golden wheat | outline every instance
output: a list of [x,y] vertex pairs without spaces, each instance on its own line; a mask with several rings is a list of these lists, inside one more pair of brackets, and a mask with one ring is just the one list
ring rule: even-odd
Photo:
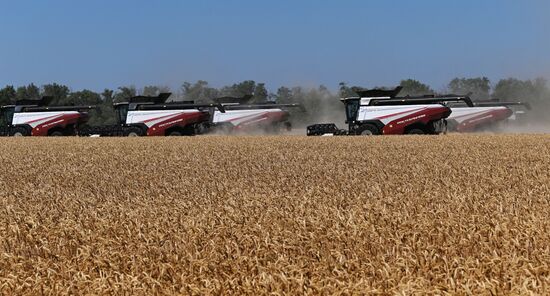
[[504,294],[550,293],[550,136],[538,135],[448,135],[444,136],[346,137],[223,137],[94,139],[90,138],[58,138],[0,139],[0,292],[4,294],[152,294],[333,294],[337,293],[408,294]]

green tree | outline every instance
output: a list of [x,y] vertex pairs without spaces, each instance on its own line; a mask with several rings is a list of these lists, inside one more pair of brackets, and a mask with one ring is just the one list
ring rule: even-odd
[[157,96],[159,93],[159,88],[156,86],[144,86],[142,94],[145,96]]
[[18,87],[16,91],[16,99],[19,100],[26,99],[30,99],[35,100],[40,99],[40,90],[37,86],[32,83],[30,85]]
[[402,80],[399,85],[403,87],[403,88],[399,94],[399,96],[416,96],[429,94],[433,94],[434,92],[429,86],[417,80],[412,79],[408,79],[406,80]]
[[146,86],[143,88],[142,95],[147,96],[156,96],[160,94],[161,93],[166,93],[171,92],[169,87],[165,86]]
[[50,104],[53,106],[58,105],[70,105],[70,100],[68,99],[70,92],[70,90],[68,86],[62,85],[55,83],[51,83],[53,84],[47,84],[43,86],[43,90],[42,95],[45,96],[49,96],[53,97],[53,99]]
[[118,88],[118,92],[116,92],[113,98],[114,102],[122,102],[127,100],[132,97],[136,96],[137,94],[136,88],[133,86],[124,86]]
[[113,97],[114,91],[109,89],[104,89],[104,90],[101,94],[102,99],[105,105],[106,104],[112,104],[113,102]]
[[190,101],[201,102],[207,102],[219,96],[219,92],[217,89],[209,87],[207,82],[203,80],[199,80],[193,84],[188,82],[184,82],[182,86],[182,91],[184,100]]
[[532,110],[528,110],[527,114],[532,122],[550,121],[550,116],[547,111],[550,107],[550,91],[548,88],[546,80],[542,78],[538,78],[534,80],[520,80],[515,78],[501,79],[495,86],[492,96],[493,99],[497,99],[501,101],[521,102],[528,103],[532,106]]
[[255,81],[251,80],[246,80],[239,83],[234,84],[230,86],[226,86],[224,87],[220,90],[222,95],[227,96],[241,97],[246,95],[250,95],[254,94],[255,89],[256,85]]
[[103,103],[103,102],[100,95],[99,94],[89,90],[84,89],[84,90],[71,93],[69,96],[68,101],[69,101],[71,105],[98,105]]
[[340,82],[339,85],[339,94],[340,98],[343,98],[357,96],[357,95],[353,90],[352,88],[348,86],[346,82]]
[[15,100],[16,96],[16,92],[15,88],[11,85],[8,85],[6,86],[0,90],[0,106],[11,104]]
[[95,113],[97,116],[97,121],[91,120],[90,125],[109,125],[117,123],[115,111],[113,105],[114,95],[114,91],[109,89],[105,89],[101,94],[101,98],[102,102],[99,107]]
[[522,101],[535,102],[544,99],[547,94],[546,81],[541,78],[534,80],[536,81],[527,80],[523,81],[515,78],[501,79],[495,86],[492,96],[494,99],[498,99],[504,101]]
[[455,78],[449,83],[448,87],[451,92],[456,94],[463,95],[470,93],[473,100],[485,100],[489,99],[490,95],[490,80],[486,77],[480,77],[476,78]]
[[[84,90],[73,92],[68,96],[68,105],[81,105],[96,106],[96,109],[89,111],[90,115],[90,118],[88,122],[89,125],[102,125],[108,119],[102,112],[102,107],[103,101],[100,94],[94,92],[89,90],[84,89]],[[112,109],[112,105],[108,107]]]
[[263,102],[267,101],[269,95],[264,83],[257,83],[254,89],[254,98],[253,98],[255,102]]
[[286,87],[282,86],[277,91],[276,95],[275,95],[277,103],[284,104],[293,102],[292,91],[292,90]]

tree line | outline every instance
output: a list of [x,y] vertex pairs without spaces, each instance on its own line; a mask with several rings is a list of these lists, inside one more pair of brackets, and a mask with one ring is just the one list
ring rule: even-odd
[[[27,99],[37,99],[43,96],[49,96],[53,97],[52,105],[98,105],[98,110],[93,112],[90,122],[91,125],[108,124],[114,124],[116,119],[112,104],[136,95],[149,95],[154,96],[164,92],[175,92],[171,99],[175,101],[192,100],[198,103],[211,102],[213,98],[224,96],[231,96],[240,97],[246,95],[253,94],[252,102],[301,103],[308,112],[292,111],[294,122],[298,124],[306,124],[322,121],[343,121],[343,105],[338,99],[342,97],[355,96],[356,86],[351,86],[344,82],[339,83],[338,91],[334,92],[322,85],[313,88],[280,86],[275,92],[269,92],[265,84],[249,80],[218,88],[212,86],[206,81],[200,80],[193,83],[185,81],[178,90],[174,91],[165,86],[146,86],[140,89],[133,86],[123,86],[115,90],[107,89],[101,92],[97,92],[87,89],[74,91],[68,86],[55,83],[47,84],[40,87],[34,84],[15,87],[9,84],[0,90],[0,105],[13,104],[16,100]],[[493,86],[487,77],[477,77],[475,78],[456,78],[450,81],[445,89],[438,91],[437,93],[471,94],[473,100],[499,99],[503,101],[521,101],[529,103],[533,106],[533,116],[550,121],[550,116],[544,110],[550,106],[550,90],[545,79],[539,78],[532,80],[521,80],[514,78],[502,79]],[[436,93],[432,87],[414,79],[405,79],[398,84],[404,88],[399,95],[419,95]]]

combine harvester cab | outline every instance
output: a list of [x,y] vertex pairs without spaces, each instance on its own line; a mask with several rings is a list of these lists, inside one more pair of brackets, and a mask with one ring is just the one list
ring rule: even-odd
[[94,106],[48,106],[52,99],[51,97],[44,97],[39,100],[19,100],[14,105],[2,106],[3,134],[9,136],[71,136],[78,135],[80,126],[87,122],[90,117],[86,111],[97,108]]
[[410,134],[438,134],[446,132],[446,119],[451,113],[451,109],[443,104],[447,102],[464,102],[472,107],[472,101],[467,97],[451,95],[445,95],[437,96],[431,95],[415,97],[408,96],[404,97],[396,97],[402,88],[398,87],[393,90],[386,90],[376,89],[355,91],[360,96],[340,99],[345,104],[346,120],[349,130],[338,129],[335,124],[316,124],[307,127],[307,135],[311,136],[318,135],[375,135]]
[[464,132],[473,132],[494,129],[511,120],[516,120],[521,121],[525,114],[524,110],[513,111],[509,106],[523,106],[526,110],[530,110],[530,104],[519,102],[501,102],[497,100],[492,100],[490,101],[482,101],[474,102],[474,107],[456,106],[451,107],[452,113],[447,120],[448,121],[449,131]]
[[306,112],[302,105],[298,104],[277,104],[273,102],[257,103],[248,103],[252,96],[248,95],[240,98],[225,97],[214,99],[215,102],[224,106],[226,112],[215,111],[213,121],[216,130],[228,133],[248,132],[261,131],[271,133],[278,133],[282,130],[291,131],[292,126],[289,120],[290,116],[289,108],[299,108],[302,112]]
[[166,99],[170,97],[171,93],[161,93],[158,97],[144,96],[138,96],[130,98],[127,102],[115,103],[114,108],[116,112],[118,124],[114,126],[90,127],[85,134],[89,135],[110,136],[176,136],[193,135],[205,133],[211,126],[215,109],[226,112],[221,104],[195,104],[189,101],[183,102],[173,102],[165,103]]

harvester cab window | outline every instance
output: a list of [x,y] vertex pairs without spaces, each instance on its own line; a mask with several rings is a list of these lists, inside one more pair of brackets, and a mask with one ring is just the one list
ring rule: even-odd
[[357,118],[358,113],[360,105],[360,100],[358,99],[347,99],[346,101],[345,99],[346,119],[347,123],[355,121]]
[[10,123],[12,123],[15,110],[15,108],[13,107],[5,107],[3,108],[2,109],[1,120],[2,126],[7,126],[12,124]]
[[129,104],[121,104],[117,106],[117,115],[119,123],[120,124],[125,124],[126,122],[128,112],[129,108]]

